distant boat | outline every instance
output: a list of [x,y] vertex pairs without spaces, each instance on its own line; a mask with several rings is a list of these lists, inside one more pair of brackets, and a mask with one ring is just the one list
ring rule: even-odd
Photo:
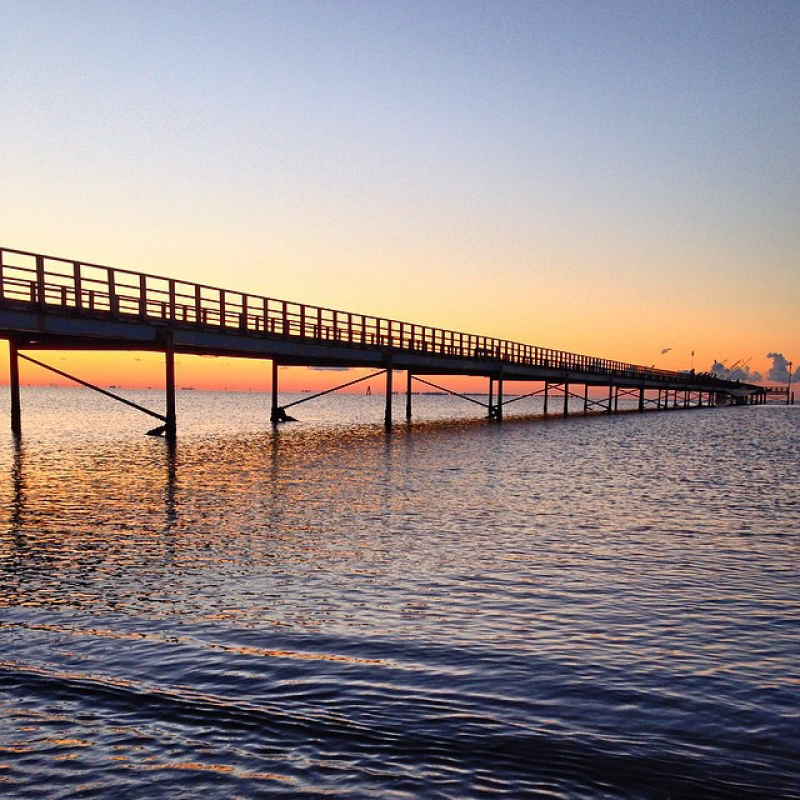
[[371,387],[368,385],[366,389],[365,395],[367,396],[371,396],[372,394]]

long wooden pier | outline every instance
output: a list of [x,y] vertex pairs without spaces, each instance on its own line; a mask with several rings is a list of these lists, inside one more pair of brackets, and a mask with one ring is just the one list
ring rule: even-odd
[[[635,397],[640,411],[765,402],[767,392],[760,386],[727,380],[703,373],[670,371],[494,338],[261,296],[141,272],[0,247],[0,336],[9,340],[12,431],[19,434],[22,425],[19,380],[20,357],[88,386],[99,388],[21,352],[40,350],[115,350],[163,352],[165,360],[165,414],[160,414],[102,389],[104,393],[133,406],[164,423],[153,431],[174,437],[177,431],[174,359],[176,353],[268,359],[272,364],[271,422],[291,420],[280,400],[277,368],[282,365],[373,368],[385,377],[386,397],[384,424],[392,426],[393,377],[398,370],[406,373],[406,417],[411,418],[412,380],[486,406],[488,418],[501,421],[506,406],[522,397],[504,398],[504,384],[509,381],[538,383],[544,386],[523,396],[543,395],[546,414],[549,402],[562,404],[557,412],[567,416],[570,397],[581,399],[584,411],[616,412],[621,397]],[[429,376],[450,375],[483,376],[489,380],[487,404],[428,380]],[[589,395],[592,387],[603,387],[602,399]]]

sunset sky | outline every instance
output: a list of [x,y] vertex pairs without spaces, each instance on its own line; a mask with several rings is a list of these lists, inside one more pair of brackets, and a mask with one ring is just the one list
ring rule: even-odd
[[[0,244],[270,295],[672,369],[709,368],[715,360],[744,360],[766,376],[774,352],[800,364],[800,2],[113,2],[5,2],[0,5]],[[143,387],[163,379],[157,355],[54,356],[53,364],[105,383]],[[261,389],[268,384],[267,364],[184,357],[178,365],[180,385]],[[287,389],[330,384],[331,374],[294,370]],[[25,364],[22,382],[49,383],[52,377]]]

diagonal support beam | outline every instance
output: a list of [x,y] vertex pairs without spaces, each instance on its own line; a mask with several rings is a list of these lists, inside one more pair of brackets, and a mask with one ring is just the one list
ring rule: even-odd
[[445,392],[451,395],[456,396],[486,408],[491,408],[491,405],[477,400],[471,397],[423,379],[413,374],[412,379],[419,382]]
[[[565,384],[549,383],[548,388],[518,396],[506,401],[505,404],[513,402],[546,393],[551,390],[560,388]],[[586,395],[578,393],[567,388],[566,395],[579,400],[585,400],[590,405],[605,405],[591,399],[587,399]],[[565,393],[563,389],[560,393],[548,395],[555,398],[563,397]]]
[[607,410],[607,403],[603,400],[596,400],[586,396],[578,399],[584,399],[585,405],[587,409],[592,408],[599,407],[604,410]]
[[312,395],[307,396],[300,399],[279,407],[279,410],[283,410],[337,391],[342,389],[384,374],[388,370],[381,370],[379,371],[347,382],[337,386]]
[[167,422],[167,417],[138,404],[70,374],[21,353],[18,353],[18,357],[70,380],[140,411],[165,423]]
[[[505,405],[542,394],[548,391],[544,388],[523,395],[519,395],[503,401]],[[551,383],[551,388],[553,386]]]
[[651,397],[649,398],[645,395],[643,399],[643,407],[653,407],[660,408],[659,404],[659,400]]

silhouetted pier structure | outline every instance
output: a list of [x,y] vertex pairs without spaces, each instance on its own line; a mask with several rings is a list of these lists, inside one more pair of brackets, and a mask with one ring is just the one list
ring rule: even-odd
[[[412,415],[412,381],[416,381],[485,407],[489,419],[502,420],[505,407],[526,397],[543,396],[544,411],[569,415],[569,398],[578,398],[585,411],[617,412],[620,398],[634,398],[640,411],[766,402],[765,389],[708,375],[670,371],[439,328],[270,298],[171,278],[7,248],[0,248],[0,336],[9,340],[12,431],[21,432],[19,361],[21,357],[145,412],[163,423],[152,432],[175,437],[176,421],[174,357],[176,353],[265,359],[272,361],[271,422],[290,420],[286,408],[381,374],[386,382],[385,425],[391,427],[393,382],[396,371],[406,372],[406,418]],[[157,413],[24,354],[22,350],[79,350],[158,351],[165,356],[165,414]],[[278,366],[314,366],[372,368],[377,372],[289,404],[280,405]],[[488,403],[449,389],[427,378],[450,375],[483,376],[489,380]],[[543,386],[526,394],[504,397],[504,387],[508,382],[534,382]],[[589,395],[592,388],[601,389],[602,397]]]
[[767,402],[771,399],[775,400],[777,404],[794,405],[794,392],[791,387],[791,383],[784,386],[775,385],[762,387],[764,398],[763,402]]

